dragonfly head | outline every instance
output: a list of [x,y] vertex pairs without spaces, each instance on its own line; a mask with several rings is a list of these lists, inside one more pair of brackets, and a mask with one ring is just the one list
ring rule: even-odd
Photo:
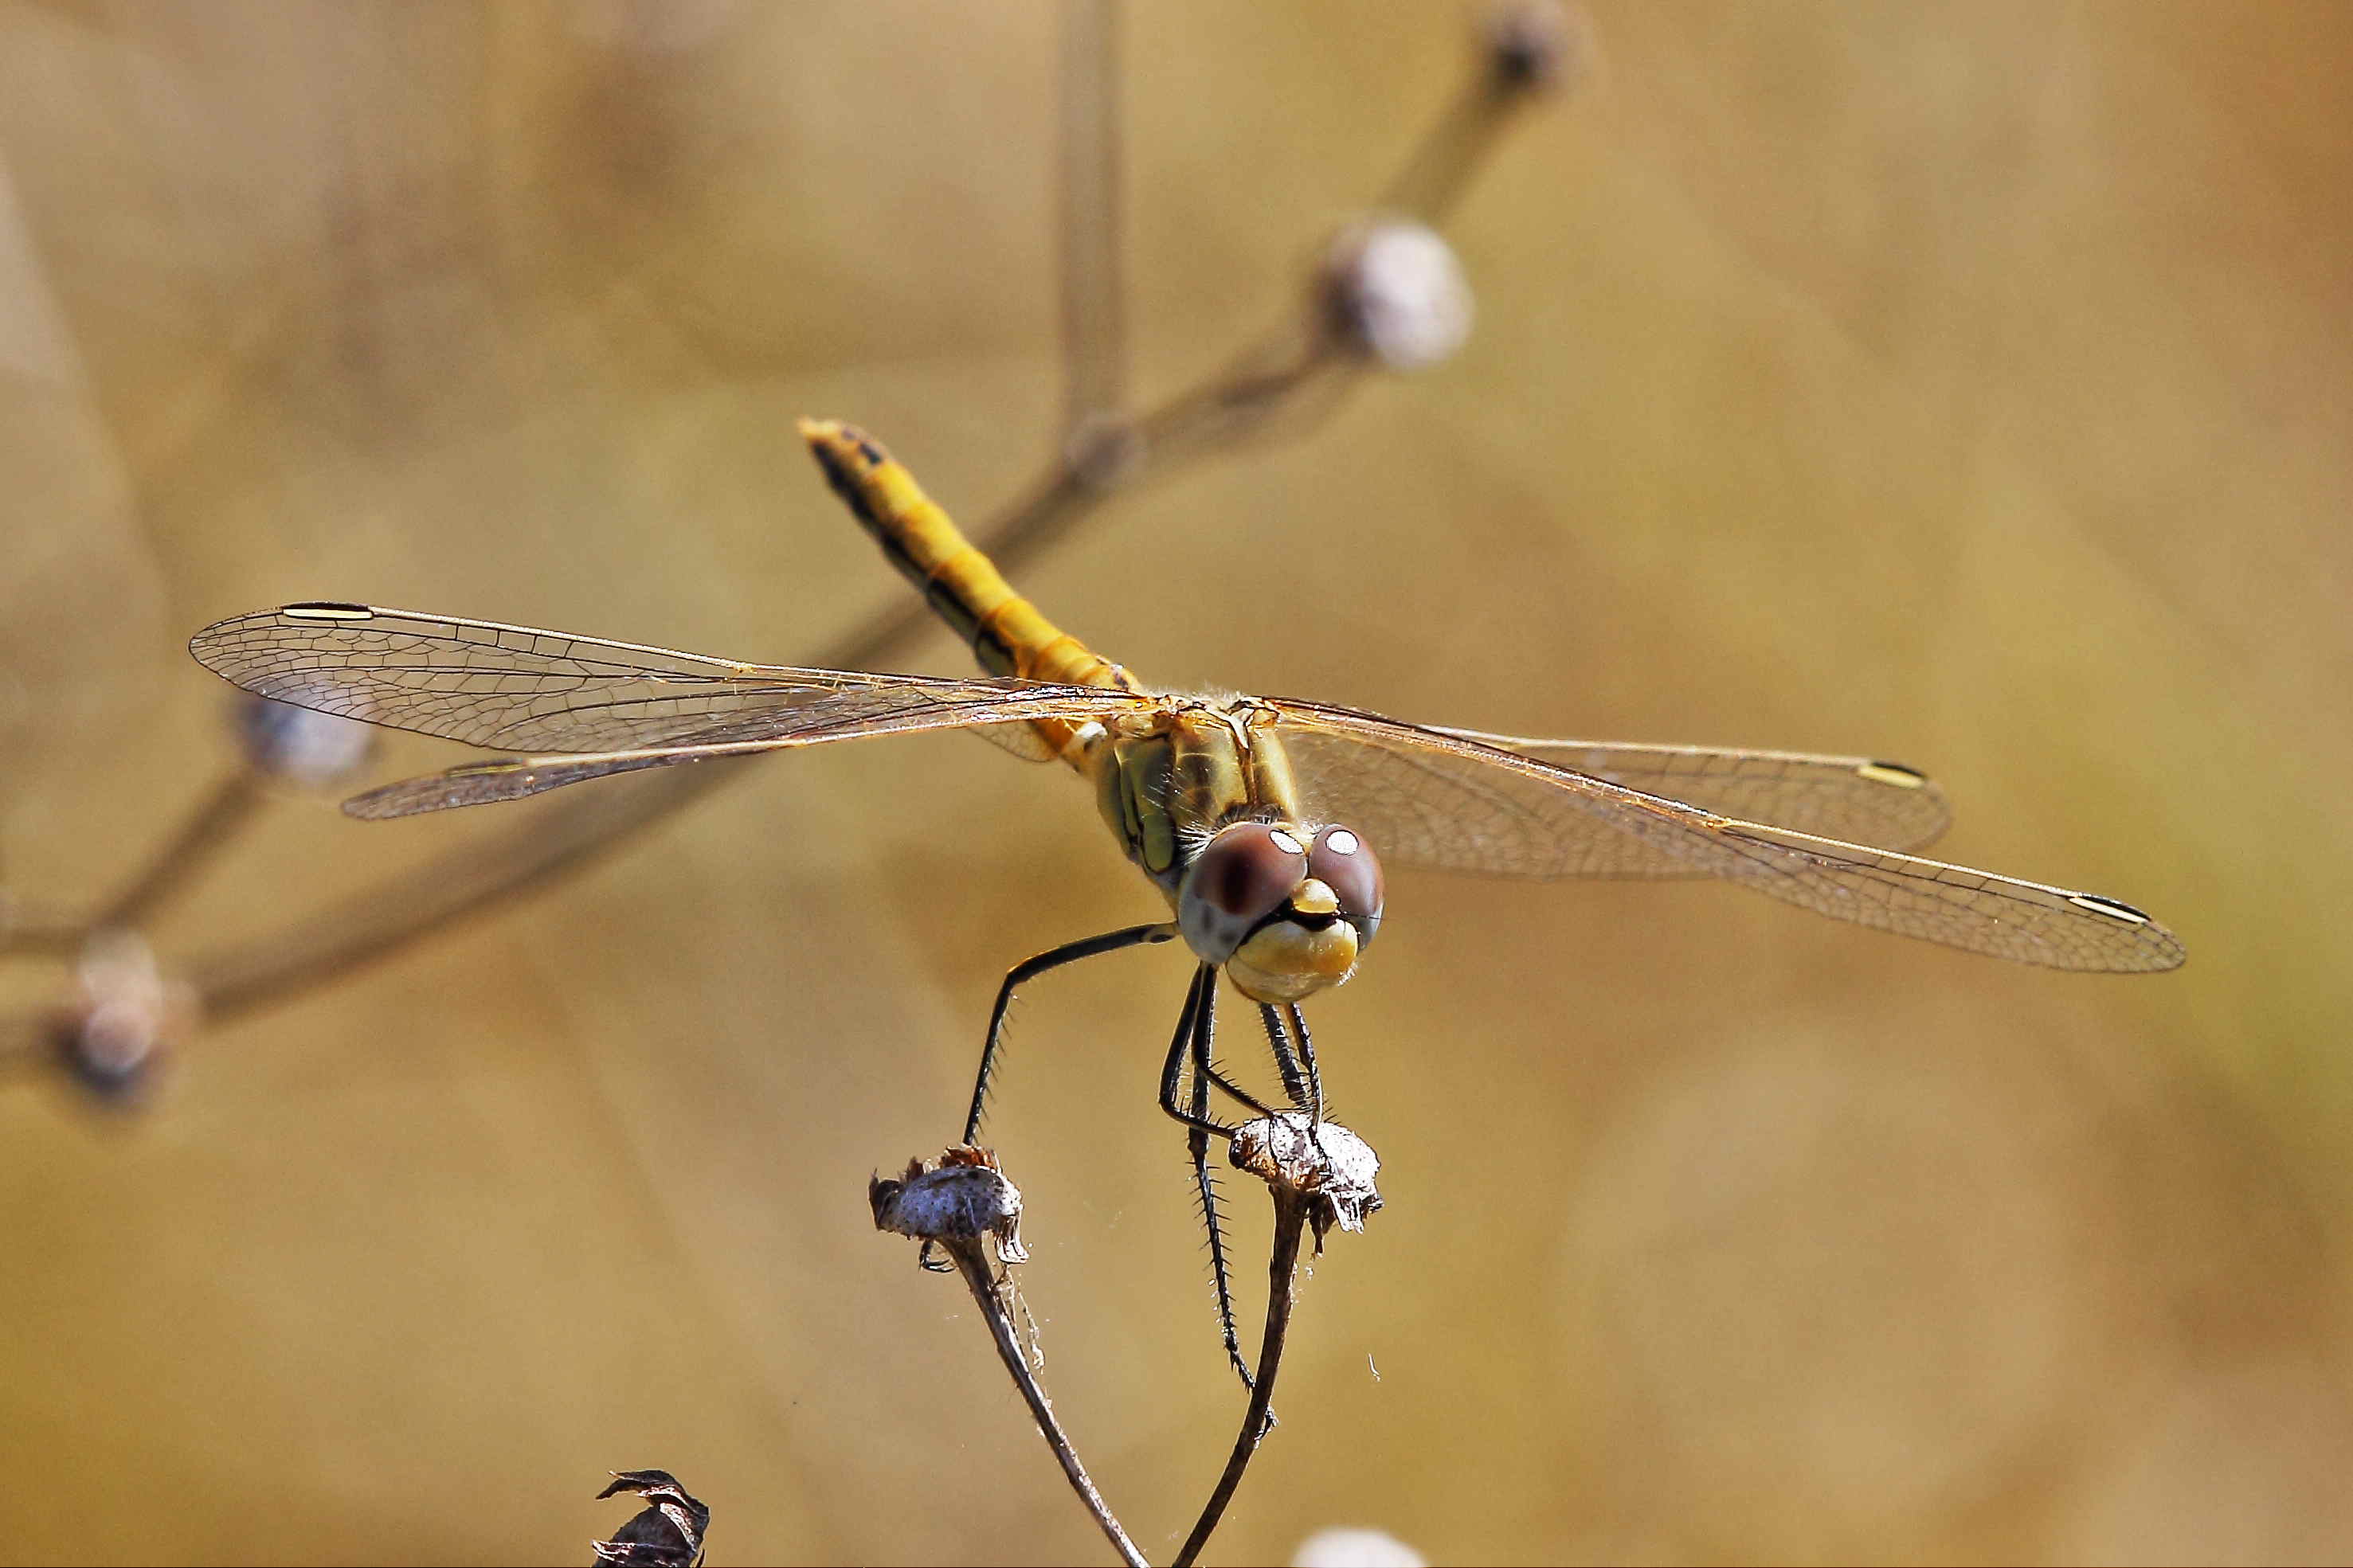
[[1361,837],[1346,827],[1330,825],[1314,831],[1290,823],[1240,822],[1225,826],[1198,852],[1179,888],[1178,920],[1188,944],[1203,961],[1221,966],[1243,994],[1261,1003],[1292,1003],[1348,978],[1382,919],[1383,882],[1377,860]]

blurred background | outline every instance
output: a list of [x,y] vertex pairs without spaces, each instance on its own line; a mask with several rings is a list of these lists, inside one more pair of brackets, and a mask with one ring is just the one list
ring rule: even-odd
[[[2127,899],[2183,934],[2189,967],[2133,981],[2048,973],[1858,931],[1712,885],[1484,885],[1395,872],[1383,942],[1356,982],[1311,1011],[1332,1103],[1383,1154],[1387,1209],[1314,1267],[1269,1441],[1209,1558],[1280,1561],[1323,1526],[1377,1525],[1437,1560],[2317,1560],[2353,1554],[2345,1244],[2353,1217],[2353,974],[2348,965],[2353,481],[2353,11],[2334,5],[1590,4],[1590,68],[1485,143],[1447,226],[1477,300],[1462,352],[1109,499],[1018,574],[1045,611],[1151,679],[1311,696],[1508,731],[1867,752],[1933,771],[1958,813],[1941,856]],[[568,797],[378,826],[280,785],[208,874],[145,925],[164,976],[218,999],[134,1107],[27,1067],[0,1087],[0,1466],[21,1496],[0,1559],[581,1561],[628,1510],[590,1500],[611,1468],[663,1466],[712,1506],[712,1561],[1102,1560],[957,1287],[871,1229],[862,1184],[955,1131],[992,989],[1018,958],[1156,911],[1069,778],[950,735],[767,759],[570,877],[318,984],[221,981],[411,877],[567,830]],[[22,910],[105,908],[237,766],[227,690],[184,653],[204,622],[294,598],[363,598],[781,662],[820,657],[906,594],[821,485],[790,427],[801,413],[865,423],[959,516],[993,516],[1054,460],[1065,405],[1060,8],[586,1],[569,5],[14,4],[0,16],[0,874]],[[1214,2],[1125,10],[1114,77],[1127,387],[1152,406],[1294,312],[1326,237],[1369,207],[1481,69],[1470,11]],[[1029,991],[989,1136],[1025,1193],[1049,1386],[1109,1499],[1155,1561],[1182,1539],[1237,1423],[1177,1135],[1151,1103],[1187,966],[1159,949],[1082,965]],[[0,963],[20,1011],[66,995],[70,954],[24,950]],[[1230,1181],[1248,1322],[1261,1302],[1266,1205]],[[347,788],[460,761],[458,748],[400,736]],[[960,671],[953,639],[924,630],[892,663]]]

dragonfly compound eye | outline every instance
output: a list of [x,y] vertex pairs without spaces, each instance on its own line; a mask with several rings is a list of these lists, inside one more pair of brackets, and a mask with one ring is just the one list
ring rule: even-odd
[[1385,892],[1383,875],[1377,859],[1364,839],[1348,827],[1335,825],[1324,827],[1315,836],[1309,852],[1309,875],[1328,886],[1337,898],[1340,916],[1356,928],[1361,945],[1369,943],[1381,920]]
[[1232,825],[1220,831],[1199,854],[1187,877],[1180,900],[1180,920],[1189,944],[1206,960],[1221,963],[1252,929],[1283,908],[1308,875],[1308,847],[1303,836],[1282,826],[1251,822]]

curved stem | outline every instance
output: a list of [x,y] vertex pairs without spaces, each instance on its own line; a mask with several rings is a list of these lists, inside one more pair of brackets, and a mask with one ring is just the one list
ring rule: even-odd
[[1124,1563],[1134,1568],[1148,1568],[1147,1563],[1104,1502],[1056,1417],[1033,1366],[1023,1353],[993,1267],[980,1237],[942,1242],[979,1306],[999,1356],[1029,1407],[1035,1420],[1076,1494]]
[[1233,1450],[1202,1512],[1175,1562],[1175,1568],[1187,1568],[1195,1562],[1223,1515],[1263,1436],[1272,1425],[1271,1405],[1295,1298],[1296,1267],[1307,1206],[1301,1195],[1279,1188],[1274,1190],[1275,1223],[1270,1262],[1270,1289],[1264,1334],[1256,1369],[1256,1380]]

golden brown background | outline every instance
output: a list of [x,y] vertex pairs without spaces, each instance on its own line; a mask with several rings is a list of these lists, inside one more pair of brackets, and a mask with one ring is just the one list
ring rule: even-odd
[[[1332,1098],[1384,1156],[1388,1209],[1315,1268],[1271,1440],[1211,1558],[1278,1560],[1323,1524],[1378,1524],[1438,1559],[2315,1559],[2353,1555],[2344,1243],[2353,1198],[2353,978],[2348,978],[2353,455],[2353,10],[2340,5],[1597,4],[1598,71],[1502,144],[1453,226],[1481,318],[1459,359],[1368,388],[1324,427],[1124,497],[1023,581],[1049,612],[1151,678],[1348,700],[1410,718],[1531,731],[1871,752],[1929,766],[1956,798],[1952,858],[2126,897],[2172,922],[2194,955],[2182,973],[2128,982],[2045,973],[1859,931],[1714,887],[1520,887],[1393,876],[1390,923],[1363,976],[1314,1012]],[[19,891],[84,905],[119,886],[227,763],[223,689],[182,652],[197,625],[287,598],[363,597],[782,661],[810,655],[902,591],[819,485],[789,426],[803,412],[866,422],[962,513],[993,507],[1044,458],[1055,416],[1053,11],[1050,6],[14,5],[0,17],[0,851]],[[49,1081],[1,1099],[0,1442],[8,1560],[575,1560],[627,1510],[588,1500],[610,1467],[667,1466],[714,1506],[713,1561],[1101,1559],[959,1293],[869,1227],[862,1182],[954,1131],[990,989],[1015,958],[1155,910],[1067,778],[951,736],[783,758],[547,895],[191,1042],[147,1114],[97,1115]],[[1149,1103],[1184,966],[1164,950],[1090,964],[1029,994],[992,1136],[1027,1194],[1050,1386],[1112,1500],[1155,1558],[1189,1523],[1239,1415],[1215,1342],[1177,1137]],[[1146,398],[1195,376],[1291,301],[1317,240],[1374,193],[1467,68],[1460,11],[1236,3],[1136,5],[1124,83],[1134,381]],[[496,812],[368,827],[294,798],[154,937],[167,956],[270,923],[510,820]],[[456,750],[405,737],[373,777],[445,764]],[[1250,1275],[1264,1205],[1235,1190]],[[936,632],[910,659],[963,668]]]

